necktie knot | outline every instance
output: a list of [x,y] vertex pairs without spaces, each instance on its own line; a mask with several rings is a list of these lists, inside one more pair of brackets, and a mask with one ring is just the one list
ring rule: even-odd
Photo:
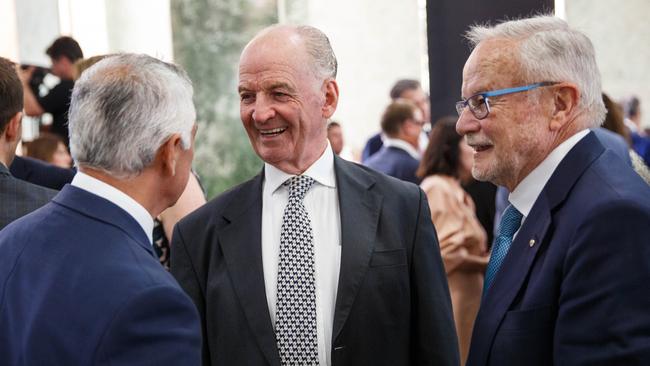
[[308,191],[315,181],[314,179],[308,176],[304,175],[299,175],[288,179],[284,184],[289,187],[289,198],[297,199],[298,201],[302,201],[307,191]]
[[512,238],[519,228],[523,217],[522,213],[517,210],[513,205],[509,205],[503,213],[500,225],[499,224],[498,236],[508,238],[512,241]]

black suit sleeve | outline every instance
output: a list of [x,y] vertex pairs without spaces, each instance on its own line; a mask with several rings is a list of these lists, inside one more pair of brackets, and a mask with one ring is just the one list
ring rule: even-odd
[[412,365],[459,365],[459,353],[451,303],[446,276],[440,253],[436,233],[431,220],[429,208],[425,194],[420,190],[420,196],[418,220],[415,234],[411,268],[412,308]]
[[202,353],[203,365],[210,366],[209,348],[207,342],[208,338],[205,317],[205,302],[204,293],[201,288],[198,275],[195,264],[193,262],[185,242],[185,237],[178,223],[175,227],[172,235],[171,254],[171,272],[185,292],[187,293],[197,307],[200,317],[202,334],[204,342],[202,349]]

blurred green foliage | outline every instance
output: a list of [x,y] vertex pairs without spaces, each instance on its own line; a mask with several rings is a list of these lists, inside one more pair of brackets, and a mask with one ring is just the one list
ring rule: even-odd
[[250,178],[261,171],[262,163],[253,151],[239,117],[239,99],[237,91],[239,55],[246,44],[258,31],[269,25],[277,22],[277,5],[275,0],[171,0],[171,12],[175,61],[184,67],[193,82],[199,129],[197,133],[194,166],[210,198]]

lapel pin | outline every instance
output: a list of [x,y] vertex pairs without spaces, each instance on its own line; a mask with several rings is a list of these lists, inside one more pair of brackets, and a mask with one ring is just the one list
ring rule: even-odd
[[529,243],[529,247],[533,247],[535,245],[535,241],[534,239],[530,239]]

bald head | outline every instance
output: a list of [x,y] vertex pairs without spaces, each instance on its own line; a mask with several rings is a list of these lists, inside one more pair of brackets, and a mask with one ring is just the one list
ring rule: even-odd
[[337,74],[337,61],[329,40],[327,36],[320,30],[311,26],[299,25],[273,25],[259,32],[248,44],[242,53],[242,60],[249,49],[253,47],[266,49],[278,53],[290,52],[296,55],[306,56],[305,61],[315,75],[321,78],[330,78],[335,79]]

